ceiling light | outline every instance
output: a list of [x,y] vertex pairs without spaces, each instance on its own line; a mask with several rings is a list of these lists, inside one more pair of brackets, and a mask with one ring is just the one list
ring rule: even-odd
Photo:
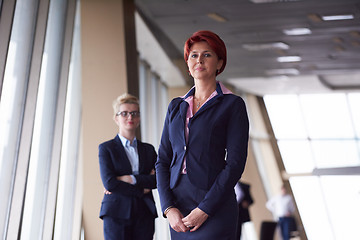
[[298,62],[302,60],[301,57],[297,56],[280,56],[282,57],[278,57],[277,60],[279,62]]
[[227,19],[223,17],[216,13],[208,13],[207,16],[212,19],[219,22],[227,22]]
[[338,73],[320,73],[319,75],[319,79],[323,84],[331,89],[336,90],[341,90],[360,89],[360,82],[359,84],[360,73],[358,72],[345,72],[341,73],[337,72]]
[[321,16],[322,20],[327,21],[341,20],[345,20],[354,19],[354,16],[351,14],[347,14],[349,15],[333,15],[325,16]]
[[286,50],[290,48],[289,45],[286,44],[282,42],[275,42],[273,43],[269,43],[251,44],[243,44],[242,47],[250,51],[271,50],[274,49],[279,49]]
[[294,28],[292,29],[287,29],[283,30],[284,34],[289,35],[304,35],[311,34],[311,30],[307,28]]
[[267,69],[266,74],[271,75],[297,75],[299,74],[299,70],[298,70],[294,68],[289,68],[287,69],[274,69],[268,70]]

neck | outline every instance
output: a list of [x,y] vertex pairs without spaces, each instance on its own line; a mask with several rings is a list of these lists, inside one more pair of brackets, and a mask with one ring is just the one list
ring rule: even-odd
[[196,81],[195,84],[195,93],[194,97],[199,101],[202,101],[207,99],[216,89],[216,81],[212,81],[211,83],[206,83],[198,81]]
[[121,131],[120,129],[119,134],[127,139],[132,143],[135,137],[135,132],[129,131]]

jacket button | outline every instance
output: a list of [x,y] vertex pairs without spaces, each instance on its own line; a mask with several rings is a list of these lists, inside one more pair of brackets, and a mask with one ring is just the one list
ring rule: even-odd
[[184,150],[186,151],[186,146],[184,146]]

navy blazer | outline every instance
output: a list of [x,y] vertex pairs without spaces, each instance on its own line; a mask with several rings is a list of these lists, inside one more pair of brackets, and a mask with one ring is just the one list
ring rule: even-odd
[[246,183],[242,182],[238,182],[237,184],[239,185],[244,195],[243,198],[239,204],[239,216],[238,220],[242,225],[242,223],[251,221],[250,215],[249,212],[249,208],[245,208],[242,206],[242,202],[246,200],[249,205],[249,206],[253,204],[254,202],[254,201],[250,192],[250,185]]
[[157,181],[162,210],[163,211],[170,206],[174,206],[176,202],[172,193],[172,190],[176,185],[178,181],[185,156],[186,156],[187,172],[189,180],[197,187],[208,191],[205,197],[198,207],[209,215],[213,215],[225,200],[231,196],[235,196],[234,191],[234,186],[240,178],[243,172],[247,156],[249,125],[245,103],[242,98],[233,94],[223,94],[219,83],[217,83],[217,95],[203,105],[190,120],[188,125],[189,129],[188,142],[186,145],[185,136],[185,123],[187,110],[190,105],[184,100],[190,95],[194,95],[195,90],[194,88],[184,97],[179,97],[172,100],[168,108],[158,153],[158,157],[156,167]]
[[154,199],[151,191],[145,195],[143,191],[145,188],[150,189],[156,188],[156,175],[150,175],[156,161],[157,155],[153,146],[149,144],[137,140],[137,146],[139,158],[139,175],[135,175],[136,181],[135,185],[120,181],[116,179],[117,176],[128,175],[132,175],[132,168],[121,141],[118,135],[113,139],[99,145],[99,158],[101,179],[105,188],[113,194],[104,195],[101,206],[100,214],[100,218],[106,215],[122,219],[129,219],[131,215],[131,211],[134,203],[134,199],[142,199],[149,208],[154,217],[157,217],[156,209]]

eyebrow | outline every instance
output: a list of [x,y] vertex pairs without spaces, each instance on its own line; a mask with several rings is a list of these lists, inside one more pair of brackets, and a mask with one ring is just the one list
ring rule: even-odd
[[[189,52],[191,53],[196,53],[200,52],[196,50],[192,50],[192,51]],[[205,53],[206,52],[214,52],[211,50],[204,50],[206,51],[201,51]]]

